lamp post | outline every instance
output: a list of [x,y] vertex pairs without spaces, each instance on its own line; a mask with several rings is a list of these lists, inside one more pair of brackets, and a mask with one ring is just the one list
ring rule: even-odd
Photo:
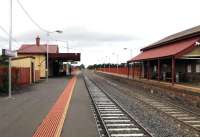
[[130,52],[130,59],[132,56],[132,49],[130,48],[122,48],[125,50],[129,50]]
[[[129,50],[130,52],[130,60],[132,57],[132,49],[130,48],[124,48],[124,50]],[[128,79],[129,77],[129,63],[125,64],[127,65],[128,71]],[[130,67],[132,68],[132,64]]]
[[104,73],[106,70],[106,61],[107,55],[104,59]]
[[110,61],[110,57],[108,57],[109,69],[109,73],[110,71],[110,65],[111,65]]
[[[10,52],[12,49],[12,0],[10,0],[10,9],[9,18],[10,16],[9,20],[10,24],[9,29],[9,48]],[[10,99],[12,96],[12,92],[11,94],[12,90],[12,76],[11,72],[12,74],[11,61],[11,57],[9,57],[9,68],[8,72],[9,74],[8,75],[9,79],[8,77],[9,83],[9,88],[8,86],[9,94],[10,95],[8,95]]]
[[[70,49],[69,44],[69,40],[63,41],[65,40],[55,40],[57,41],[66,43],[67,52],[68,54]],[[61,31],[61,33],[62,33],[62,32]],[[71,47],[71,49],[72,49],[72,48]]]
[[53,31],[49,32],[48,30],[47,35],[46,45],[47,47],[47,57],[46,70],[46,79],[48,83],[49,68],[49,51],[48,38],[49,37],[51,33],[61,33],[64,31],[60,30],[55,30],[57,31]]
[[119,54],[113,53],[112,54],[112,55],[116,55],[116,60],[117,68],[117,72],[118,74],[118,70],[119,60]]

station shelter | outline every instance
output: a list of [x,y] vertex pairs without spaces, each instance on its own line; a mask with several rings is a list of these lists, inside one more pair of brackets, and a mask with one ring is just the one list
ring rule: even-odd
[[[200,26],[195,27],[175,34],[167,37],[146,47],[141,49],[141,53],[128,61],[128,75],[132,75],[133,78],[136,77],[148,79],[152,79],[162,81],[167,81],[173,84],[176,82],[179,83],[200,83]],[[133,72],[137,70],[137,73]],[[131,73],[129,72],[134,71]]]

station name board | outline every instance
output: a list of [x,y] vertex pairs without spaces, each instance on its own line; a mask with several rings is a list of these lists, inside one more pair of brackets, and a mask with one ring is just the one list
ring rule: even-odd
[[17,52],[15,51],[10,50],[6,49],[2,49],[2,55],[5,56],[12,57],[16,57],[17,56]]

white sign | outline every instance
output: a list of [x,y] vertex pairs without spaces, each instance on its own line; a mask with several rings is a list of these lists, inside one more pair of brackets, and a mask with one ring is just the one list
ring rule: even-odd
[[72,62],[70,63],[72,64],[77,64],[79,62],[74,62],[76,61]]
[[2,49],[2,55],[12,57],[16,57],[17,56],[17,52],[16,51],[12,51],[7,49]]

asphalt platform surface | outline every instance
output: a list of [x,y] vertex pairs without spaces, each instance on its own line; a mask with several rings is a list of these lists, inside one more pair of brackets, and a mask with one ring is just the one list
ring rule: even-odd
[[12,95],[14,97],[10,99],[6,97],[0,97],[0,137],[31,137],[37,128],[48,113],[50,110],[52,106],[56,101],[61,93],[62,93],[66,85],[68,80],[65,76],[61,78],[49,78],[48,83],[44,81],[40,83],[35,84],[21,90],[20,93]]
[[75,86],[71,100],[67,114],[62,132],[61,137],[97,137],[99,136],[93,114],[92,110],[90,108],[90,99],[86,88],[84,82],[83,78],[80,76],[78,76],[77,79],[76,86]]

